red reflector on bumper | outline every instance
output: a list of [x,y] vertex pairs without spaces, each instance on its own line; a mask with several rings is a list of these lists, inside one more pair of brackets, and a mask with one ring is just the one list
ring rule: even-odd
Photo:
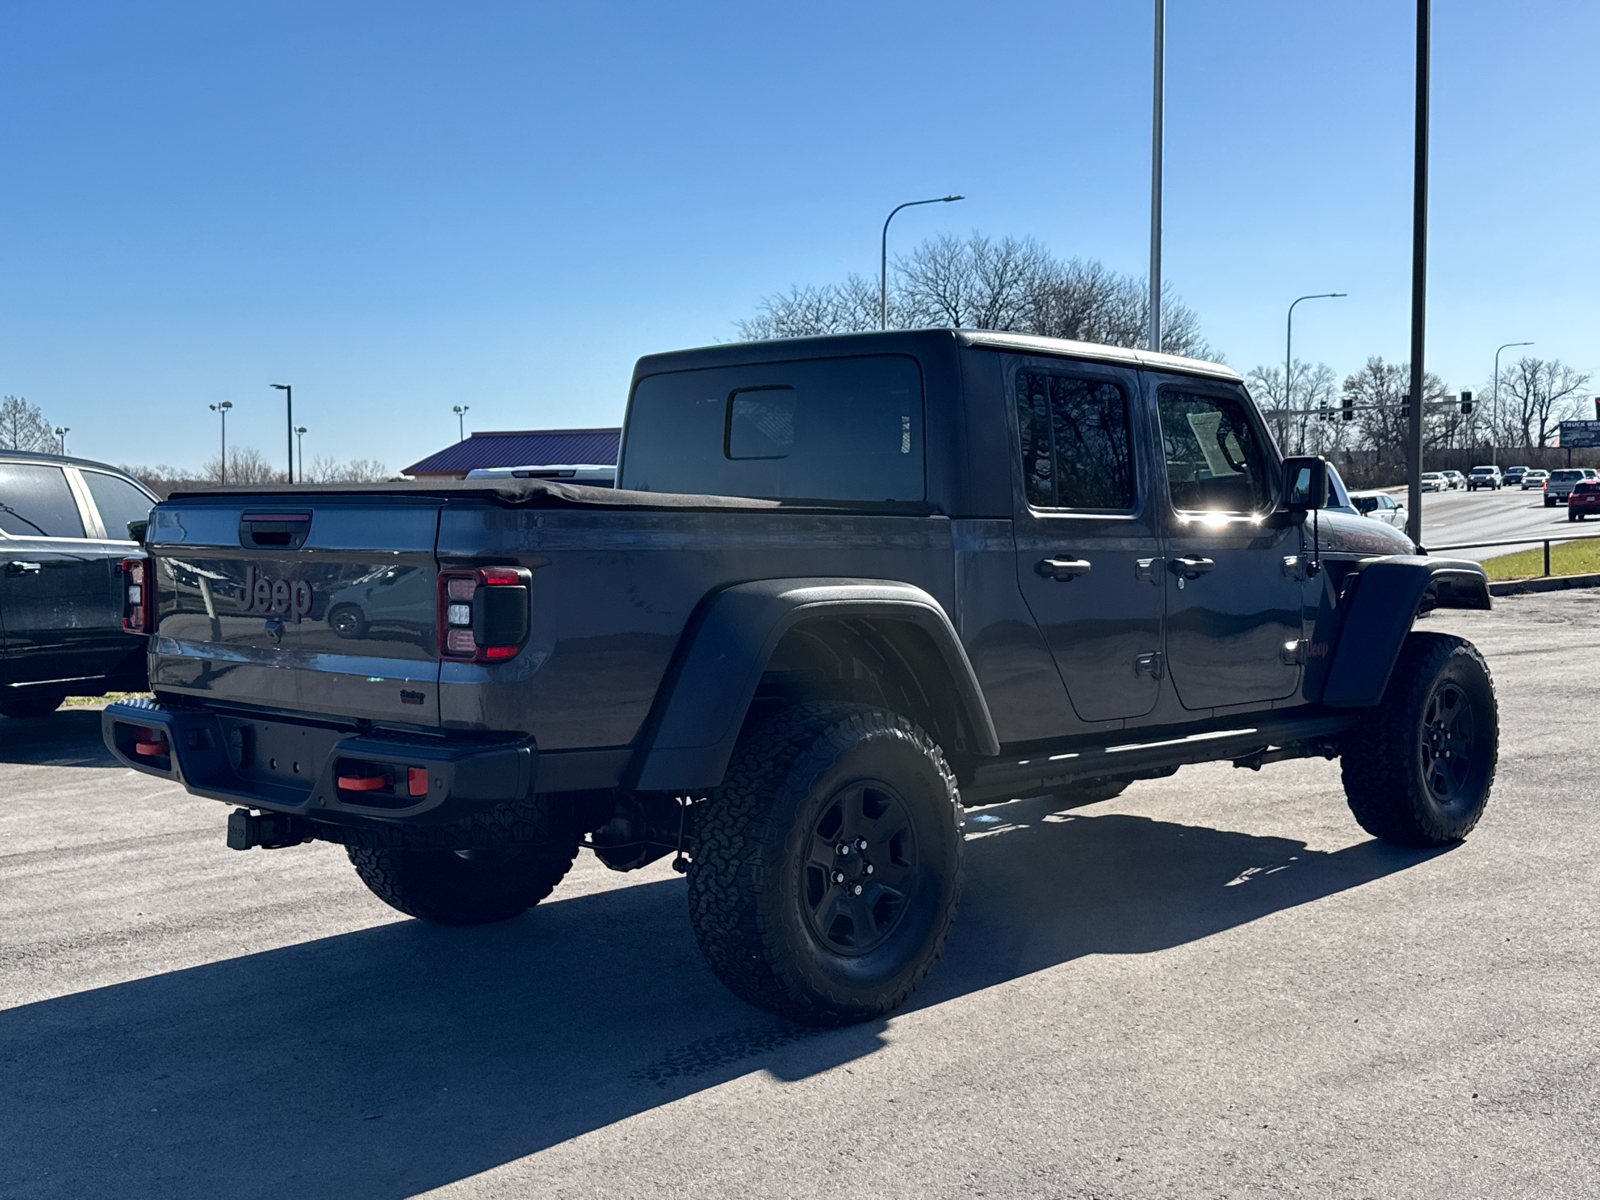
[[408,793],[412,796],[423,796],[427,794],[428,786],[428,769],[419,767],[409,767],[408,772]]
[[390,782],[390,778],[382,775],[368,776],[342,775],[337,777],[337,784],[340,789],[355,791],[373,791],[386,787]]
[[168,742],[164,738],[159,740],[140,740],[135,743],[136,753],[142,756],[163,756],[169,753]]

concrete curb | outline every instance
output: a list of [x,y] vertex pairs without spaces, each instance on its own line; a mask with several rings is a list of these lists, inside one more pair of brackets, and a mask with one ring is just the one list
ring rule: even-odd
[[1506,596],[1557,591],[1570,589],[1600,587],[1600,572],[1565,576],[1534,577],[1525,579],[1490,582],[1489,589],[1492,596]]

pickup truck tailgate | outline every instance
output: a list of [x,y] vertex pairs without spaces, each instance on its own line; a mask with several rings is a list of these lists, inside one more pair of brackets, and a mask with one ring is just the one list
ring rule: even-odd
[[358,505],[324,497],[289,496],[192,499],[156,509],[147,539],[153,560],[156,627],[151,645],[151,679],[154,689],[289,711],[423,725],[438,724],[437,581],[435,550],[440,502],[436,497],[364,497]]

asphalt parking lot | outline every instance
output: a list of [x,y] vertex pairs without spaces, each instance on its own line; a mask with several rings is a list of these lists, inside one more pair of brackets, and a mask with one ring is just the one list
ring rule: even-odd
[[0,725],[0,1197],[198,1196],[747,1197],[1592,1197],[1600,1192],[1600,802],[1590,668],[1600,652],[1600,591],[1505,599],[1493,613],[1435,615],[1425,625],[1474,637],[1496,674],[1503,726],[1500,773],[1484,823],[1463,845],[1441,852],[1402,851],[1369,840],[1347,815],[1334,763],[1287,762],[1255,774],[1219,764],[1136,785],[1117,800],[1065,813],[1028,799],[972,813],[968,897],[945,959],[911,1006],[887,1022],[819,1034],[792,1029],[732,999],[701,964],[684,914],[683,883],[664,864],[624,877],[585,857],[549,903],[500,927],[445,930],[403,918],[370,896],[333,846],[235,854],[223,846],[224,808],[114,766],[99,746],[97,712]]

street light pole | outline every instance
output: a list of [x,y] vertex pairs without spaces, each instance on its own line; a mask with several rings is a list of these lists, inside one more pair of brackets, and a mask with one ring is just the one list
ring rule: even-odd
[[1410,386],[1407,536],[1420,546],[1422,533],[1422,496],[1420,480],[1422,469],[1424,389],[1424,363],[1426,296],[1430,38],[1431,0],[1417,0],[1415,99],[1412,288],[1411,305]]
[[299,467],[299,477],[303,483],[304,480],[303,436],[307,431],[307,427],[300,426],[295,429],[298,445]]
[[61,449],[60,451],[63,456],[67,454],[65,437],[70,431],[70,427],[57,427],[53,431],[58,438]]
[[292,484],[294,480],[294,425],[292,413],[292,385],[276,384],[271,384],[274,389],[285,391],[287,407],[287,423],[288,435],[287,439],[288,459],[288,482]]
[[464,433],[464,413],[470,410],[470,406],[456,405],[451,409],[458,417],[458,441],[466,441]]
[[210,405],[211,410],[219,413],[221,420],[221,453],[219,461],[220,465],[220,482],[222,486],[226,486],[226,419],[228,412],[233,406],[231,402],[225,400],[217,404]]
[[1498,362],[1501,351],[1506,348],[1534,345],[1533,341],[1524,341],[1505,344],[1496,349],[1494,360],[1494,395],[1493,420],[1495,428],[1491,429],[1491,464],[1497,465],[1497,445],[1499,410],[1498,379]]
[[1327,293],[1303,296],[1296,299],[1289,307],[1287,316],[1285,390],[1283,407],[1286,411],[1292,409],[1292,320],[1294,309],[1299,303],[1305,300],[1320,298],[1341,298],[1348,295],[1344,293]]
[[964,200],[964,195],[948,195],[944,197],[927,199],[902,203],[891,210],[883,225],[880,249],[880,329],[887,330],[887,235],[890,223],[895,215],[904,208],[934,203],[946,203]]
[[1165,0],[1154,0],[1154,79],[1152,133],[1152,160],[1148,348],[1153,352],[1160,352],[1162,329],[1161,298],[1162,220],[1163,212],[1162,183],[1164,144],[1164,44]]

